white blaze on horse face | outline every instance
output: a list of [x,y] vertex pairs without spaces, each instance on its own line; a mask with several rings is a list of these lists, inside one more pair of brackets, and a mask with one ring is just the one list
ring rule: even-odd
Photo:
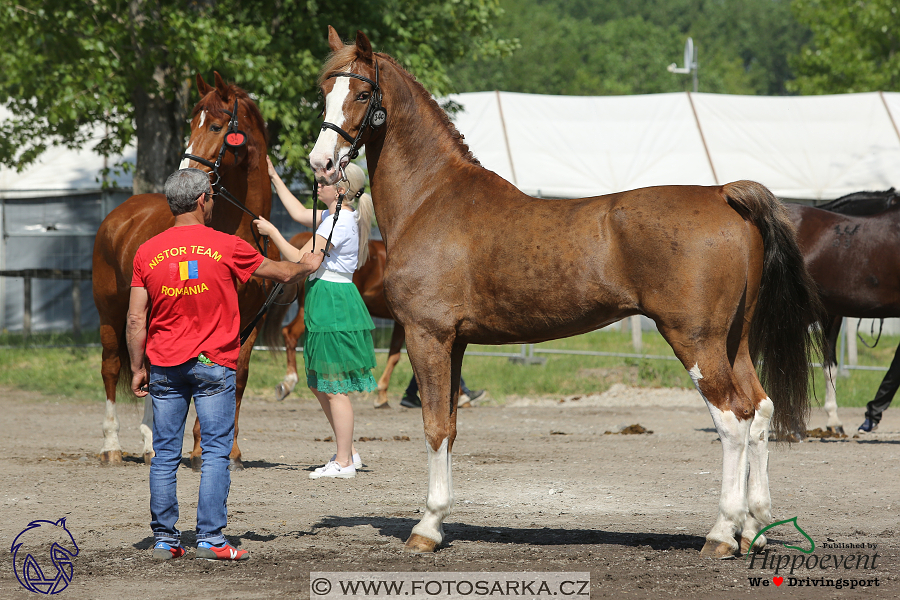
[[[190,163],[190,158],[184,157],[179,166],[179,169],[184,169],[189,167]],[[193,149],[192,143],[191,142],[185,151],[185,154],[191,154]]]
[[452,502],[452,486],[451,453],[448,449],[449,441],[446,437],[436,451],[426,442],[428,452],[429,480],[425,514],[421,521],[413,528],[412,533],[434,540],[440,544],[443,538],[442,522],[450,513]]
[[206,115],[206,110],[202,110],[200,116],[200,121],[198,125],[198,128],[202,128],[204,124]]
[[[320,133],[315,145],[310,154],[310,163],[314,170],[323,169],[330,160],[335,167],[341,158],[338,154],[337,146],[341,138],[337,132],[325,127]],[[345,117],[343,110],[344,103],[350,92],[350,77],[336,77],[334,86],[325,99],[325,114],[324,121],[344,129]],[[345,148],[342,154],[347,154],[350,148]]]

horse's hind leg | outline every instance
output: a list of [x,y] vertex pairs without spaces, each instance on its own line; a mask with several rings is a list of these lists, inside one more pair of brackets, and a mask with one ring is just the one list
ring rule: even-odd
[[453,498],[451,465],[452,449],[456,434],[456,404],[458,400],[459,377],[465,345],[449,346],[426,334],[415,335],[408,331],[407,342],[411,361],[419,383],[428,458],[429,479],[425,515],[415,527],[406,543],[406,551],[419,553],[435,551],[444,539],[442,523],[450,513]]
[[740,547],[735,537],[743,527],[749,514],[747,491],[748,481],[748,447],[755,406],[745,391],[739,387],[727,355],[725,336],[707,336],[705,340],[660,326],[660,330],[688,371],[696,387],[706,403],[720,438],[723,452],[722,488],[720,497],[718,518],[714,526],[707,535],[701,554],[723,558],[735,555]]
[[749,468],[748,487],[748,514],[742,526],[740,552],[745,554],[751,551],[750,546],[753,542],[753,552],[763,551],[767,539],[761,535],[754,543],[754,539],[761,529],[772,522],[771,509],[771,498],[768,477],[768,448],[769,428],[774,410],[774,404],[760,384],[744,339],[741,346],[734,368],[735,375],[753,400],[756,408],[751,424],[748,451]]
[[298,341],[305,331],[303,297],[299,297],[299,309],[295,318],[286,326],[281,330],[285,341],[287,364],[287,371],[283,381],[276,385],[275,389],[276,393],[276,399],[279,401],[284,400],[294,389],[299,379],[297,368],[296,349]]
[[842,423],[837,414],[836,387],[837,365],[836,352],[837,342],[842,322],[842,317],[829,315],[823,324],[825,329],[826,345],[823,362],[823,369],[825,377],[825,383],[826,393],[824,407],[828,416],[827,429],[844,435],[844,429]]
[[395,322],[392,333],[388,357],[385,369],[378,381],[378,395],[373,408],[390,408],[387,394],[393,371],[400,359],[402,347],[405,341],[405,328],[399,323]]

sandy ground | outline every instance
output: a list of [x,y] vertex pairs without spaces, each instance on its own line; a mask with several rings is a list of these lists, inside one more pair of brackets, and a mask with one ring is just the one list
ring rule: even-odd
[[[141,406],[120,404],[121,439],[128,456],[123,467],[102,467],[97,460],[103,406],[0,389],[0,545],[6,549],[0,565],[0,598],[34,598],[16,580],[10,546],[31,520],[64,518],[80,550],[71,582],[58,598],[116,600],[124,598],[309,598],[310,571],[523,572],[548,571],[591,572],[591,598],[794,598],[900,598],[900,497],[900,413],[888,412],[879,432],[863,439],[827,440],[771,447],[770,478],[776,520],[794,517],[816,544],[815,555],[876,554],[870,570],[809,569],[795,577],[878,579],[879,585],[863,589],[805,588],[773,585],[774,570],[741,558],[716,561],[698,555],[716,515],[721,476],[721,447],[707,411],[696,393],[679,390],[640,390],[618,387],[599,397],[516,399],[504,407],[479,407],[461,411],[454,460],[455,509],[445,525],[447,545],[431,556],[405,554],[403,544],[423,510],[427,471],[420,411],[407,409],[373,410],[366,398],[356,398],[357,437],[381,439],[357,442],[365,466],[354,480],[309,480],[307,472],[332,455],[333,444],[314,441],[331,433],[315,402],[292,396],[280,403],[262,398],[246,398],[241,413],[240,442],[248,469],[233,476],[226,535],[253,555],[250,563],[224,564],[192,560],[192,548],[184,559],[159,563],[150,559],[148,469],[139,459]],[[184,467],[178,472],[182,530],[193,531],[199,475]],[[790,525],[770,531],[771,551],[792,557],[804,555],[783,545],[809,546]],[[653,432],[641,435],[604,435],[636,422]],[[843,409],[840,416],[848,426],[861,423],[862,409]],[[826,544],[878,544],[866,550],[827,549]],[[749,577],[767,579],[769,587],[751,587]],[[824,423],[823,411],[815,409],[813,425]]]

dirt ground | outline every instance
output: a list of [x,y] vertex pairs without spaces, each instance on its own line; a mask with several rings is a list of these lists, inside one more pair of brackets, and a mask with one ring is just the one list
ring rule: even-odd
[[[721,447],[701,398],[693,391],[615,388],[598,397],[518,399],[503,407],[481,406],[460,412],[460,431],[453,454],[454,510],[445,525],[447,544],[434,555],[405,554],[403,544],[423,510],[427,473],[420,410],[374,410],[366,398],[355,398],[357,438],[376,438],[357,442],[365,466],[353,480],[310,480],[307,473],[333,454],[333,444],[314,440],[331,433],[315,402],[292,396],[280,403],[264,398],[245,398],[241,413],[240,443],[248,469],[233,475],[226,536],[253,555],[247,564],[222,564],[185,558],[161,563],[150,559],[148,468],[139,459],[141,406],[120,404],[121,440],[128,457],[123,467],[103,467],[98,463],[103,406],[0,388],[0,546],[6,549],[0,565],[0,599],[34,597],[17,582],[9,547],[31,520],[65,518],[79,549],[72,581],[58,598],[114,600],[125,598],[308,598],[310,571],[413,571],[426,573],[488,571],[590,571],[592,598],[900,598],[900,497],[900,413],[887,412],[879,431],[862,439],[824,440],[770,448],[770,477],[775,518],[794,518],[816,544],[815,555],[863,553],[859,550],[828,549],[826,544],[878,544],[870,570],[809,569],[803,578],[878,578],[879,586],[855,589],[780,587],[751,587],[749,577],[772,580],[775,573],[745,559],[711,560],[698,554],[715,519],[721,478]],[[184,467],[178,472],[182,531],[193,531],[199,475]],[[783,545],[809,546],[789,524],[769,531],[770,549],[783,555],[803,556]],[[604,435],[636,423],[653,432],[639,435]],[[842,409],[844,424],[855,427],[862,419],[862,409]],[[824,425],[824,412],[814,408],[812,427]]]

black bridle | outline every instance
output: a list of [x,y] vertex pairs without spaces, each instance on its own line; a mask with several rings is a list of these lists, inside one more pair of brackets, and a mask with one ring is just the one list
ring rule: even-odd
[[372,91],[368,101],[365,115],[359,126],[358,132],[355,138],[343,129],[333,123],[323,122],[320,130],[330,129],[336,132],[351,144],[347,157],[351,160],[357,158],[361,139],[368,125],[374,130],[382,126],[386,120],[388,114],[382,105],[382,93],[379,83],[379,70],[377,61],[375,61],[375,81],[359,74],[348,72],[334,72],[325,79],[341,77],[354,78],[365,82],[372,86]]
[[[259,217],[251,211],[239,200],[235,197],[222,185],[219,170],[226,150],[232,150],[237,163],[240,150],[246,146],[247,135],[238,128],[238,99],[235,98],[233,111],[224,110],[230,117],[227,130],[217,157],[214,163],[205,158],[187,153],[182,154],[182,160],[186,158],[199,163],[211,169],[210,175],[215,178],[211,183],[215,196],[224,198],[254,219]],[[267,258],[267,240],[260,241],[260,237],[253,228],[251,223],[250,230],[257,247],[263,256]]]

